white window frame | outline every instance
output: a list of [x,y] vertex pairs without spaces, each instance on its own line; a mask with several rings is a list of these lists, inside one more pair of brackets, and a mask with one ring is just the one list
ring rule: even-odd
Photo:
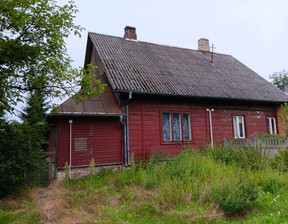
[[[234,138],[245,138],[245,125],[244,116],[233,116],[233,124],[234,134]],[[242,121],[243,126],[242,124],[242,130],[243,136],[240,136],[241,130],[240,124]]]
[[275,117],[268,117],[268,130],[269,134],[277,134],[277,130],[276,119]]

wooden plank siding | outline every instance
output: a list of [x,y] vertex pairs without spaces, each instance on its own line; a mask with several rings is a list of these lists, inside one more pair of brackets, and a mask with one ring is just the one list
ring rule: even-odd
[[[123,143],[122,128],[120,123],[119,118],[113,118],[97,118],[87,119],[73,118],[72,131],[72,167],[83,166],[88,166],[93,157],[96,165],[105,164],[121,164],[123,159],[123,149],[122,147]],[[69,162],[69,119],[58,120],[58,146],[57,153],[58,157],[57,166],[59,168],[64,168],[65,162]],[[87,138],[87,151],[75,151],[75,140],[80,138]]]
[[[276,117],[276,107],[273,105],[256,106],[250,105],[229,105],[221,104],[207,105],[198,103],[196,104],[190,104],[178,102],[166,104],[162,102],[144,101],[136,101],[131,104],[129,108],[130,138],[130,153],[135,154],[148,151],[152,152],[159,150],[170,155],[174,155],[180,152],[182,145],[190,145],[193,147],[198,147],[201,142],[210,141],[209,113],[205,110],[208,108],[214,108],[214,112],[212,112],[212,118],[214,142],[223,142],[223,138],[234,138],[233,121],[233,116],[239,115],[244,116],[245,128],[245,133],[247,138],[251,138],[260,133],[267,133],[268,129],[267,117]],[[162,112],[190,113],[190,121],[192,140],[188,142],[165,142],[162,140],[163,136],[162,129]]]

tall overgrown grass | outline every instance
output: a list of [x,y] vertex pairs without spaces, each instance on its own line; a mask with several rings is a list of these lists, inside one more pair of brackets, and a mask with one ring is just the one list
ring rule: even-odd
[[[184,149],[177,157],[163,161],[163,155],[156,155],[149,157],[146,153],[141,161],[141,155],[137,155],[137,160],[132,161],[132,167],[116,173],[109,172],[100,176],[87,178],[82,180],[82,185],[78,181],[69,182],[68,187],[74,190],[70,198],[73,207],[73,202],[88,198],[90,204],[97,199],[99,204],[99,198],[103,198],[103,194],[110,195],[113,199],[117,194],[120,198],[117,204],[110,203],[104,200],[101,214],[97,213],[101,217],[118,216],[117,220],[124,220],[129,221],[129,217],[135,220],[140,217],[147,221],[144,217],[156,218],[160,216],[164,223],[169,219],[173,224],[173,217],[187,221],[195,221],[195,216],[199,219],[225,219],[229,217],[242,216],[253,210],[261,209],[266,206],[267,200],[262,200],[265,195],[276,195],[287,187],[287,183],[288,155],[287,150],[281,151],[279,155],[274,158],[269,158],[261,155],[261,150],[250,147],[240,150],[222,147],[207,148],[200,152],[191,149]],[[88,187],[86,192],[80,191],[83,184]],[[120,215],[119,205],[125,207]],[[172,217],[167,213],[176,215]]]

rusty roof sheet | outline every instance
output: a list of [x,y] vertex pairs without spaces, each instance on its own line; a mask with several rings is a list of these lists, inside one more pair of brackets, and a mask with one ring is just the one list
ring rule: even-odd
[[100,94],[98,98],[94,97],[90,99],[88,99],[76,105],[76,101],[72,98],[70,98],[60,105],[58,107],[58,113],[59,115],[63,114],[67,115],[71,114],[72,115],[97,115],[101,116],[103,115],[107,116],[122,115],[123,113],[121,109],[118,105],[116,101],[115,97],[112,91],[111,90],[110,86],[106,86],[104,91],[105,92]]
[[275,87],[270,83],[230,55],[215,53],[213,63],[211,63],[211,52],[205,53],[201,51],[153,44],[145,42],[126,40],[123,38],[93,33],[89,33],[87,42],[91,41],[105,68],[107,77],[114,91],[130,91],[146,93],[164,94],[179,95],[214,98],[277,102],[283,102],[288,100],[288,96]]

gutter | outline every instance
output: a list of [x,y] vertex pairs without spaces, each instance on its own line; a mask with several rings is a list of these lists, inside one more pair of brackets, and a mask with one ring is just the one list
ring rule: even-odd
[[75,116],[94,117],[119,117],[124,115],[120,114],[98,114],[90,113],[74,112],[57,112],[57,113],[50,115],[50,117],[65,116],[73,116],[77,117]]
[[[275,101],[251,99],[235,98],[234,98],[214,97],[210,96],[185,95],[179,94],[159,93],[151,92],[135,91],[132,91],[134,94],[145,95],[169,96],[178,97],[183,97],[201,99],[214,100],[233,101],[251,102],[264,103],[271,103],[276,104],[283,103],[288,102],[284,100],[282,101]],[[132,92],[129,90],[121,90],[119,89],[114,91],[117,93],[127,93]]]

